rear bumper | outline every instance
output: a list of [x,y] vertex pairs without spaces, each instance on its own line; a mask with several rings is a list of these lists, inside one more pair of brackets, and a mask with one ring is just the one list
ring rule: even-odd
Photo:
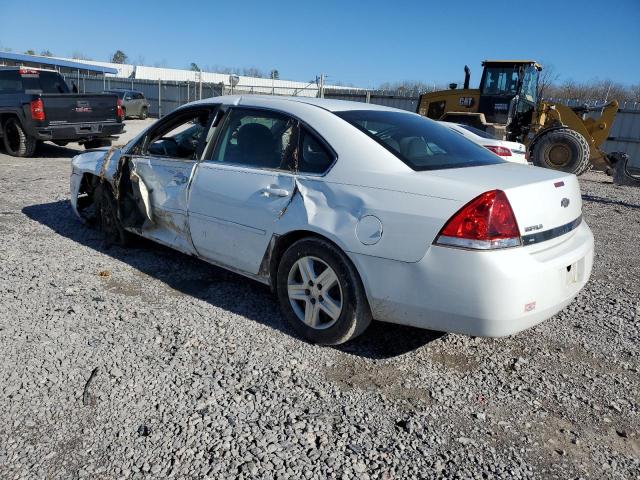
[[533,326],[551,317],[571,302],[589,279],[593,263],[593,235],[584,221],[576,230],[554,241],[545,242],[535,247],[520,247],[486,252],[472,251],[436,246],[430,247],[423,259],[416,263],[406,263],[355,254],[350,255],[362,277],[374,317],[379,320],[436,330],[479,336],[499,337],[513,334]]
[[30,134],[40,140],[76,141],[87,140],[110,137],[122,133],[125,123],[113,122],[106,123],[102,122],[93,122],[91,123],[83,123],[56,125],[50,125],[43,127],[34,127]]

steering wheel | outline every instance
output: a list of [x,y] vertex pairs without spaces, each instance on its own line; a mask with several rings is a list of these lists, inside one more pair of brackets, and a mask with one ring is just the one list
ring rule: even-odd
[[[155,144],[159,141],[163,141],[161,142],[169,141],[175,143],[178,147],[178,143],[176,139],[172,137],[160,137],[160,138],[155,141],[154,141],[152,145],[157,145]],[[167,149],[165,143],[161,143],[160,145],[165,156],[170,156],[170,154]]]

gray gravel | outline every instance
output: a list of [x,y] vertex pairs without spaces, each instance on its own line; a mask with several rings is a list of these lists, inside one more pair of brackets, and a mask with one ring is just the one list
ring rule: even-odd
[[616,187],[603,174],[591,173],[582,178],[586,218],[595,233],[597,253],[593,277],[586,288],[566,310],[532,330],[506,339],[467,338],[376,323],[363,337],[342,348],[318,348],[291,336],[284,327],[275,302],[266,287],[145,241],[131,249],[105,248],[99,233],[88,229],[74,219],[68,201],[69,159],[75,149],[45,146],[39,159],[0,158],[0,478],[338,478],[342,479],[457,478],[639,478],[640,466],[639,414],[640,364],[640,188]]

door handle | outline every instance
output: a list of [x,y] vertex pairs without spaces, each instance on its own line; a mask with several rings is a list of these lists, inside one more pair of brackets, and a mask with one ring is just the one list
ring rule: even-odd
[[261,190],[262,195],[266,197],[272,197],[270,196],[279,197],[286,197],[289,195],[289,191],[285,189],[279,188],[275,186],[270,186]]

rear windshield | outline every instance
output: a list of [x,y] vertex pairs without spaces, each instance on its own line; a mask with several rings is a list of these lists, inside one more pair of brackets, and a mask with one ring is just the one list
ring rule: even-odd
[[109,90],[104,92],[117,95],[121,98],[124,98],[126,92],[125,91],[113,90]]
[[21,75],[23,87],[26,93],[69,93],[69,89],[63,78],[56,72],[41,71],[36,74],[25,74]]
[[486,132],[474,127],[468,125],[462,124],[456,124],[460,127],[463,128],[472,133],[482,138],[496,140],[496,137]]
[[355,110],[334,113],[339,117],[358,128],[395,155],[415,171],[477,166],[504,163],[500,158],[484,148],[462,137],[448,128],[415,114],[399,112],[368,110]]

